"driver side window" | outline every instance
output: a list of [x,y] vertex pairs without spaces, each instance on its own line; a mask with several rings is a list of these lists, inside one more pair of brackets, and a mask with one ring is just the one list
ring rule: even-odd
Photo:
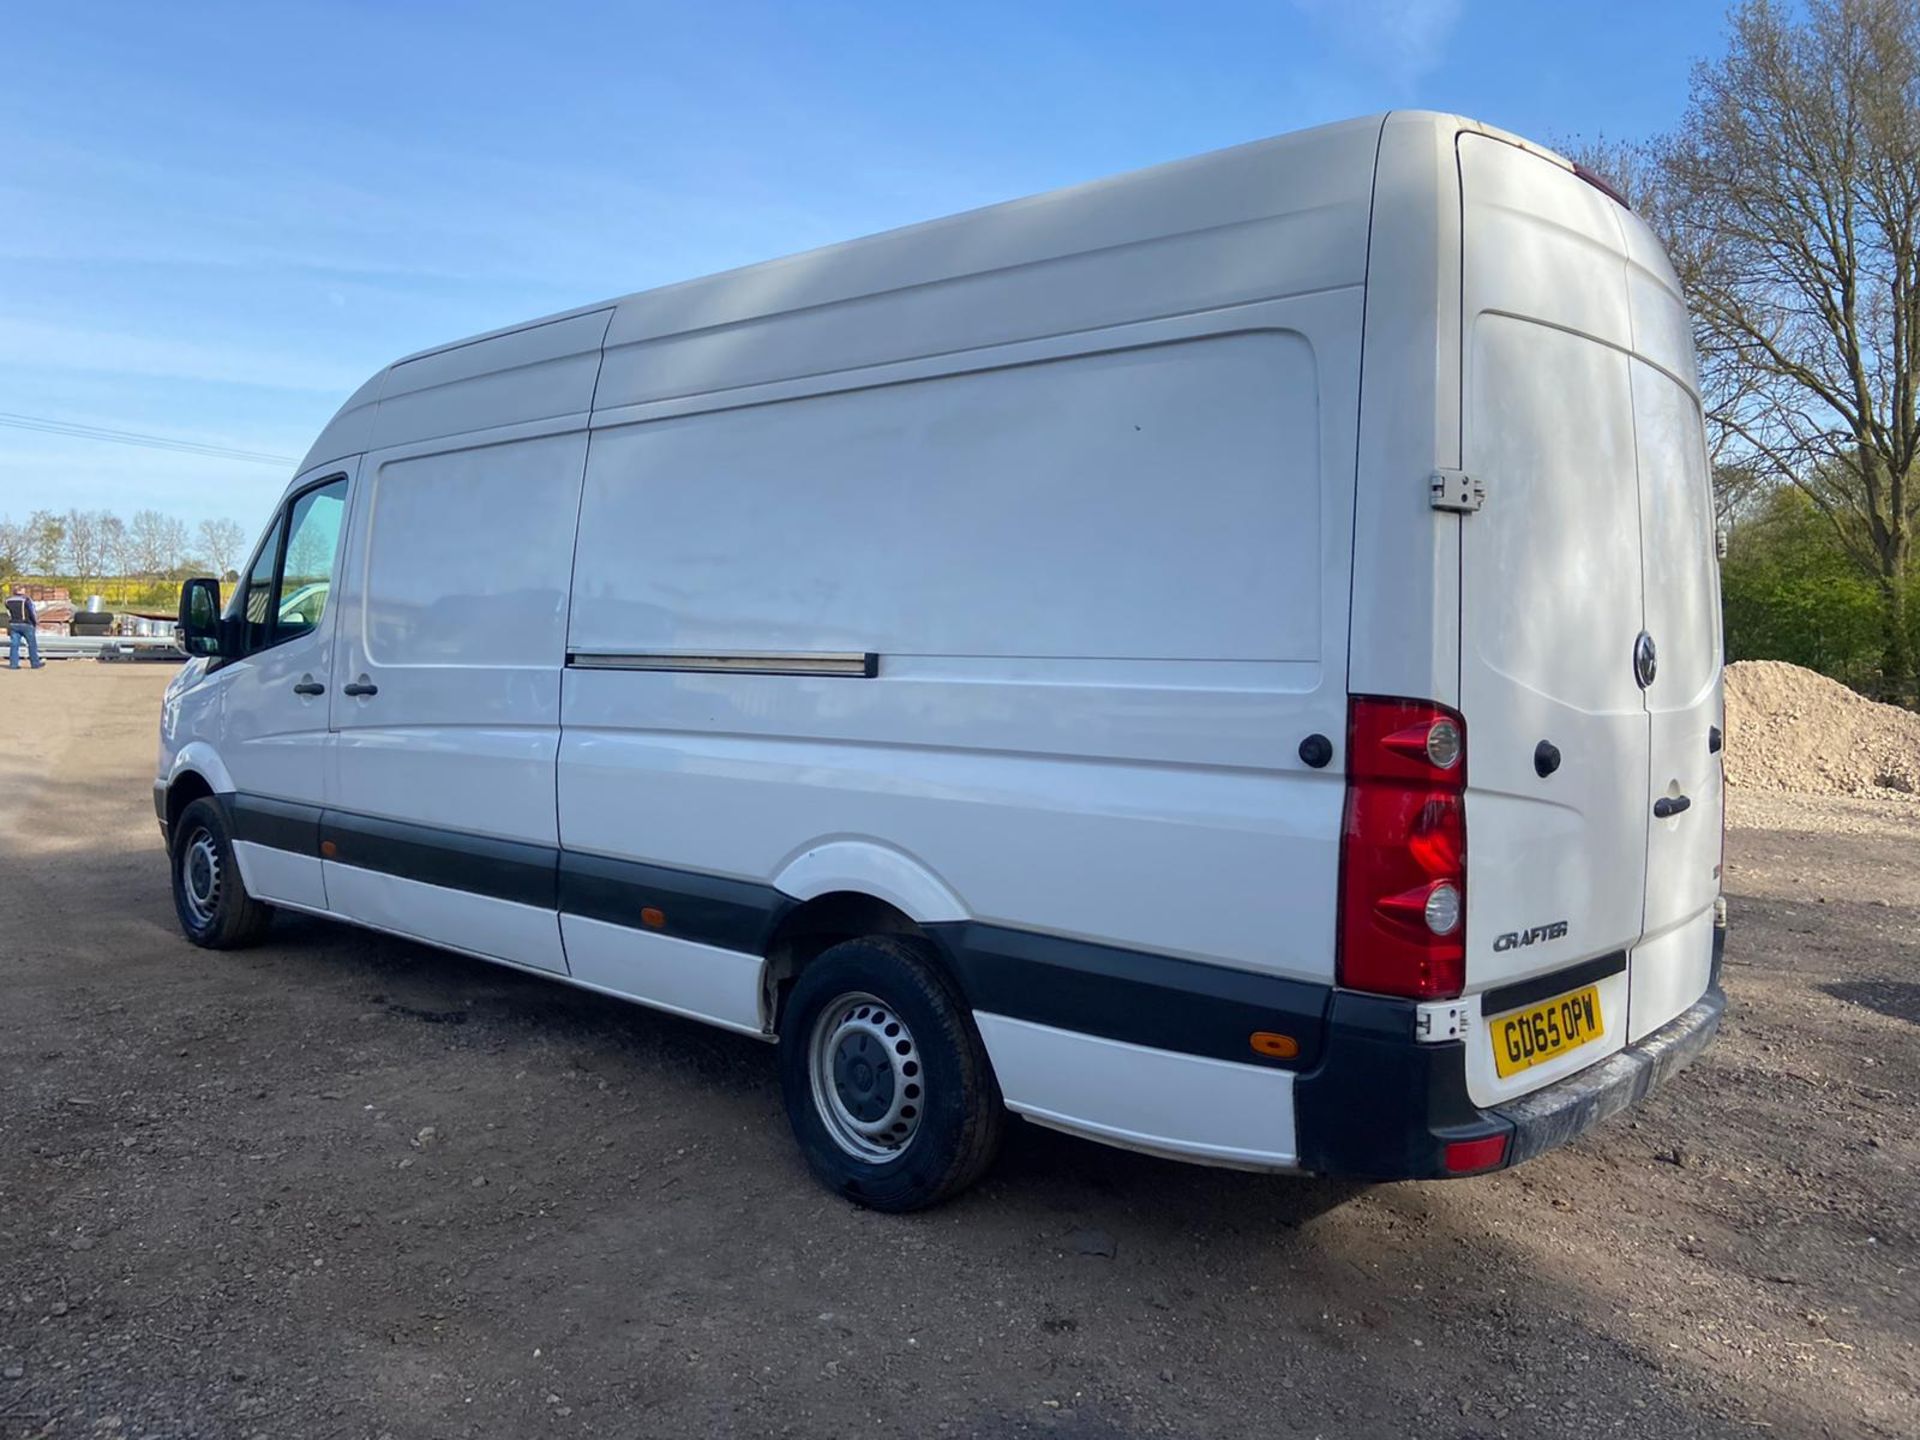
[[245,579],[228,606],[229,619],[244,619],[244,652],[248,655],[312,631],[320,623],[329,597],[331,576],[345,513],[347,482],[343,477],[299,493],[265,536]]
[[284,560],[275,606],[275,643],[309,632],[319,625],[329,597],[331,575],[345,512],[346,481],[340,480],[307,491],[296,498],[290,512],[284,550]]

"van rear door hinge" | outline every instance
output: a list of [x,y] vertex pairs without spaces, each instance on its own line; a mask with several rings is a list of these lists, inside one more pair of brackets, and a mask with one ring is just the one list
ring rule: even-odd
[[1463,470],[1436,469],[1430,477],[1430,504],[1435,510],[1459,513],[1470,513],[1480,510],[1486,496],[1484,484]]
[[1467,1003],[1463,1000],[1422,1003],[1416,1006],[1414,1022],[1414,1038],[1417,1044],[1437,1043],[1462,1037],[1471,1025]]

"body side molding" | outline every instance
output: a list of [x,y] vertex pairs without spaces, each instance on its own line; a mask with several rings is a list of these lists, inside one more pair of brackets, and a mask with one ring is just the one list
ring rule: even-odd
[[565,659],[568,669],[661,671],[763,675],[874,677],[878,672],[878,655],[871,652],[740,652],[706,653],[600,651],[570,651]]
[[[1324,1022],[1333,991],[1325,984],[963,919],[920,919],[959,910],[958,900],[899,854],[875,845],[852,849],[836,843],[804,853],[782,876],[818,895],[849,887],[888,901],[879,856],[894,856],[900,877],[919,877],[919,891],[903,879],[895,893],[942,950],[971,1010],[1172,1053],[1234,1062],[1260,1069],[1305,1070],[1316,1063],[1322,1051]],[[455,892],[554,910],[564,926],[569,917],[761,959],[780,923],[802,900],[774,885],[239,794],[220,797],[249,843]],[[1260,1030],[1294,1037],[1299,1053],[1284,1061],[1252,1051],[1248,1037]],[[738,1024],[737,1005],[707,1008]],[[831,852],[810,871],[796,869],[809,856]],[[869,868],[857,876],[850,855]]]

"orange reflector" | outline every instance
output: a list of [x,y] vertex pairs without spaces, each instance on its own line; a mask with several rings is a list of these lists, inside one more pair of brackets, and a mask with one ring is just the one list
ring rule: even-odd
[[1296,1039],[1288,1035],[1272,1032],[1254,1032],[1250,1037],[1250,1045],[1255,1052],[1275,1059],[1290,1059],[1299,1055],[1299,1045]]
[[320,847],[320,851],[323,858],[333,858],[337,852],[337,847],[335,842],[331,840],[322,840]]
[[666,919],[663,911],[655,907],[644,907],[639,914],[644,926],[657,929],[664,927]]
[[1505,1162],[1508,1138],[1504,1133],[1476,1139],[1450,1142],[1445,1146],[1444,1164],[1448,1173],[1458,1175],[1496,1168]]

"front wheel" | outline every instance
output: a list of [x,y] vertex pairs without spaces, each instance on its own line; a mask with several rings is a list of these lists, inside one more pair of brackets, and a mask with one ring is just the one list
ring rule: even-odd
[[272,909],[246,893],[233,852],[230,828],[223,812],[211,798],[201,798],[187,805],[172,828],[172,892],[179,923],[190,942],[207,949],[235,949],[257,942],[271,921]]
[[992,1162],[1004,1130],[1005,1110],[988,1057],[967,1009],[922,941],[878,935],[836,944],[803,970],[786,1006],[779,1039],[783,1097],[795,1135],[811,1170],[827,1187],[866,1207],[900,1213],[936,1204],[972,1184]]

